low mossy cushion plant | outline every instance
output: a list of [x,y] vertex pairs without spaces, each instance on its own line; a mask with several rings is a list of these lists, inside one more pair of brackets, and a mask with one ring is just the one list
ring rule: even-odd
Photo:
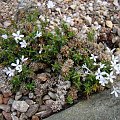
[[[10,82],[13,87],[13,92],[18,91],[21,86],[24,85],[26,89],[30,91],[34,91],[36,87],[36,77],[38,74],[44,73],[45,69],[50,70],[46,76],[50,76],[50,79],[55,78],[52,80],[57,80],[56,84],[55,84],[50,87],[56,87],[56,92],[57,98],[54,102],[51,107],[54,112],[60,110],[65,103],[65,101],[71,104],[77,99],[77,95],[80,94],[87,97],[93,93],[100,91],[102,86],[104,87],[109,84],[113,86],[113,90],[110,94],[115,94],[116,98],[120,92],[120,90],[114,82],[120,73],[120,58],[113,54],[115,50],[111,50],[107,47],[102,49],[100,49],[98,44],[91,40],[94,38],[92,33],[89,33],[89,40],[79,40],[75,37],[75,33],[72,31],[70,29],[65,22],[62,22],[60,26],[51,31],[51,30],[47,29],[49,26],[49,21],[47,21],[47,17],[44,21],[39,18],[39,14],[35,10],[34,14],[29,13],[24,16],[20,21],[18,26],[14,22],[13,28],[4,30],[0,29],[1,38],[0,39],[0,64],[4,67],[4,71],[9,78],[10,76]],[[37,25],[38,19],[40,23],[39,26]],[[44,83],[47,78],[43,79]],[[37,66],[33,65],[33,64],[37,63]],[[46,74],[41,74],[44,76]],[[41,71],[42,68],[42,73]]]

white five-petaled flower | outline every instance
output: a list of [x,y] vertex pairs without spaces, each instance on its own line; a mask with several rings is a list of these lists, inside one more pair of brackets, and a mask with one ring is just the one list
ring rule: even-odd
[[99,67],[97,71],[95,74],[96,75],[96,79],[99,79],[105,75],[107,75],[107,73],[105,72],[101,72]]
[[107,52],[106,50],[106,52],[111,55],[112,55],[115,50],[115,48],[111,50],[109,47],[106,47]]
[[116,71],[117,76],[119,73],[120,75],[120,63],[118,63],[118,65],[117,63],[115,67],[114,65],[114,68]]
[[109,75],[108,73],[106,79],[110,81],[112,84],[113,82],[113,81],[116,77],[116,76],[112,74],[114,74],[113,71],[112,72],[111,71]]
[[102,76],[99,80],[99,82],[102,86],[106,86],[104,85],[109,83],[108,82],[105,78],[105,77]]
[[18,32],[16,33],[11,34],[13,35],[16,42],[16,43],[20,42],[17,40],[21,40],[24,36],[25,35],[20,35],[20,31],[16,31]]
[[55,3],[50,0],[49,0],[47,4],[48,9],[51,8],[53,8],[55,5]]
[[26,61],[27,59],[28,61],[28,58],[24,58],[24,55],[22,55],[21,59],[22,63]]
[[112,62],[115,63],[119,62],[119,57],[117,56],[112,55]]
[[26,48],[27,44],[25,40],[24,39],[21,43],[20,41],[21,48]]
[[102,86],[106,86],[104,85],[109,83],[108,82],[104,76],[104,75],[108,75],[107,74],[106,72],[101,72],[99,67],[98,70],[95,74],[96,75],[96,79],[100,81],[99,82]]
[[94,54],[91,54],[90,60],[91,59],[95,60],[93,61],[96,62],[96,59],[99,57],[94,55]]
[[10,77],[14,76],[15,72],[15,70],[10,68],[9,66],[7,69],[6,67],[3,71]]
[[103,65],[101,62],[99,63],[100,69],[101,69],[106,67],[104,63]]
[[39,32],[37,31],[35,38],[40,37],[42,36],[42,32]]
[[7,39],[8,38],[7,34],[5,34],[1,36],[2,38]]
[[83,68],[87,70],[86,73],[91,72],[89,68],[87,67],[86,63],[82,65],[82,69]]
[[120,93],[120,88],[116,87],[113,86],[113,92],[112,90],[111,94],[115,94],[115,97],[118,97],[118,93]]
[[11,64],[11,66],[14,66],[16,70],[20,73],[22,70],[22,65],[20,65],[20,62],[18,58],[16,61],[16,64],[14,63]]

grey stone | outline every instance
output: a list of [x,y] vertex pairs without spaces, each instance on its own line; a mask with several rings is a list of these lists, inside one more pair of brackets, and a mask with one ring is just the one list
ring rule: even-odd
[[[11,114],[4,111],[2,113],[6,120],[12,120],[11,115]],[[0,118],[0,120],[1,120],[1,119]]]
[[38,110],[39,106],[38,104],[33,104],[35,105],[31,105],[26,113],[26,114],[28,117],[32,117]]
[[28,118],[25,113],[23,113],[21,114],[19,119],[22,120],[28,120]]
[[38,116],[42,118],[47,117],[52,113],[52,109],[50,107],[45,105],[41,105],[39,109],[39,112],[34,115]]
[[25,101],[14,101],[12,105],[12,108],[20,112],[26,112],[28,110],[29,106]]
[[16,101],[20,99],[22,96],[23,95],[19,92],[17,92],[15,98]]
[[57,97],[56,94],[50,91],[49,90],[48,94],[54,101]]
[[4,120],[3,116],[0,112],[0,120]]
[[5,28],[9,27],[11,25],[11,21],[9,20],[8,20],[3,23]]
[[34,94],[33,93],[29,93],[29,97],[31,100],[34,96]]
[[116,98],[110,94],[111,90],[107,90],[109,91],[105,91],[92,96],[89,100],[80,101],[80,102],[73,106],[57,114],[55,114],[43,120],[120,120],[120,97]]
[[12,120],[18,120],[20,119],[16,116],[12,115],[11,114]]
[[6,112],[10,112],[10,106],[8,105],[1,104],[0,107],[0,109],[5,111]]
[[24,101],[29,105],[33,105],[35,103],[33,102],[35,101],[28,99]]

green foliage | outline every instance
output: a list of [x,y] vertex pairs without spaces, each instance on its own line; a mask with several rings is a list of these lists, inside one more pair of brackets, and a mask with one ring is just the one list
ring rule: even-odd
[[13,87],[12,91],[15,92],[19,89],[22,81],[20,80],[20,76],[18,75],[16,76],[14,76],[11,81]]
[[27,84],[25,86],[27,90],[34,91],[35,87],[35,83],[33,82],[29,83],[25,83]]
[[67,96],[66,101],[68,104],[73,104],[73,98],[71,96]]
[[[90,59],[89,52],[89,48],[82,48],[82,44],[81,47],[78,40],[75,45],[70,44],[68,43],[75,39],[75,32],[71,31],[67,24],[64,22],[62,22],[61,26],[55,28],[53,32],[48,30],[49,24],[46,17],[44,21],[40,20],[39,17],[40,13],[37,11],[32,12],[28,10],[27,14],[17,23],[12,26],[15,27],[11,30],[4,30],[0,29],[0,35],[4,34],[8,34],[8,39],[6,39],[0,38],[0,64],[1,64],[8,67],[14,68],[15,67],[9,65],[11,65],[11,63],[16,63],[16,59],[19,59],[22,66],[22,70],[19,74],[16,70],[15,72],[15,76],[12,78],[11,83],[13,86],[13,91],[17,91],[23,84],[24,86],[27,90],[34,91],[35,85],[33,76],[30,75],[37,74],[30,69],[30,66],[31,62],[38,62],[43,63],[52,70],[50,71],[51,76],[55,76],[62,75],[61,73],[61,69],[67,59],[70,59],[74,61],[74,63],[73,67],[69,67],[69,63],[68,62],[68,66],[66,65],[68,68],[69,73],[66,73],[66,76],[61,76],[66,80],[70,80],[72,85],[74,85],[81,94],[84,93],[87,95],[89,95],[93,92],[98,90],[99,85],[99,81],[96,78],[94,72],[98,69],[99,65],[93,65],[94,61]],[[16,30],[20,30],[20,34],[24,34],[24,40],[28,43],[26,48],[21,48],[20,43],[17,43],[15,41],[12,35],[12,33],[18,31]],[[88,39],[90,43],[94,41],[95,34],[95,30],[90,30],[87,35]],[[110,73],[110,63],[106,61],[101,62],[107,66],[101,70],[104,71],[108,73]],[[68,48],[65,52],[66,54],[67,50],[71,53],[67,56],[61,54],[61,48],[63,48],[63,46],[67,46]],[[67,96],[67,100],[66,98],[67,103],[71,104],[73,103],[73,99],[71,96]],[[27,63],[22,63],[20,59],[21,59],[22,55],[24,55],[26,59],[27,57],[28,59]],[[86,68],[82,68],[82,64],[86,65],[89,70],[89,74],[84,73],[84,70],[86,70]],[[79,52],[81,48],[82,51],[83,50],[89,53],[85,56]],[[41,32],[43,36],[37,37],[35,37],[37,32]],[[37,27],[36,21],[40,21],[40,28]],[[62,61],[58,60],[58,54],[60,54]],[[76,68],[80,68],[77,72]],[[23,41],[19,40],[19,42]],[[64,53],[64,48],[63,51]]]
[[110,63],[109,61],[101,61],[102,64],[105,64],[105,67],[101,69],[103,70],[101,71],[104,71],[108,73],[110,73],[111,69],[110,71],[111,68]]
[[[82,85],[84,86],[84,92],[88,95],[89,95],[95,90],[96,90],[95,86],[93,86],[98,84],[98,79],[97,81],[94,74],[88,74],[86,77],[86,79],[83,83]],[[96,87],[97,87],[97,86],[96,85]]]
[[79,64],[80,61],[83,60],[83,56],[79,53],[74,53],[76,54],[72,54],[74,55],[72,56],[75,63]]
[[80,80],[81,76],[78,72],[73,69],[69,72],[69,73],[65,78],[65,80],[69,80],[73,83],[72,84],[76,86],[78,90],[80,90],[81,84],[81,78]]
[[87,34],[87,36],[88,40],[92,42],[93,41],[94,41],[95,34],[95,30],[91,29],[93,30],[90,30]]
[[60,69],[61,69],[61,65],[57,62],[56,61],[53,65],[52,63],[52,67],[53,71],[54,71],[58,73],[59,73]]

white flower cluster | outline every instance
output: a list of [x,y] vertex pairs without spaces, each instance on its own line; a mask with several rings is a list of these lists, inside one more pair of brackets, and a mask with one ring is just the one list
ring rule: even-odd
[[[12,63],[11,66],[12,67],[5,67],[5,69],[3,71],[10,77],[14,76],[16,71],[19,73],[22,72],[22,63],[23,63],[29,58],[24,58],[24,56],[23,54],[20,60],[18,59],[17,58],[16,63]],[[25,40],[23,40],[24,37],[25,36],[20,34],[20,30],[16,31],[18,32],[12,34],[12,35],[14,38],[16,43],[18,44],[19,43],[21,47],[22,48],[26,48],[28,44],[28,42],[27,44]],[[42,32],[37,31],[37,32],[34,38],[37,38],[42,36]],[[1,36],[3,39],[8,39],[8,38],[7,34],[5,34]],[[41,46],[39,53],[43,52],[42,51],[42,48]],[[10,68],[13,67],[14,67],[14,69]]]
[[[113,92],[111,92],[111,94],[115,94],[116,97],[118,97],[118,93],[120,93],[120,89],[119,87],[115,87],[114,84],[115,78],[116,80],[117,75],[120,75],[120,60],[119,56],[115,56],[113,53],[115,49],[111,50],[107,47],[106,50],[107,48],[107,53],[110,55],[111,59],[111,63],[110,67],[111,65],[110,73],[105,72],[103,69],[104,68],[106,68],[105,64],[103,64],[100,62],[101,63],[96,63],[96,61],[98,57],[99,56],[96,56],[92,54],[91,55],[90,59],[93,59],[94,63],[92,64],[95,65],[99,66],[97,71],[95,72],[96,80],[99,80],[99,83],[103,86],[104,86],[109,83],[111,83],[111,84],[113,87]],[[87,67],[85,63],[82,67],[83,68],[86,70],[85,73],[86,74],[88,74],[92,72],[93,71],[90,71],[88,67]]]
[[[7,68],[6,66],[5,69],[3,71],[6,73],[6,75],[8,75],[9,77],[11,77],[15,75],[16,70],[18,73],[22,72],[22,63],[24,63],[28,58],[24,58],[24,55],[23,54],[20,60],[18,59],[16,60],[16,63],[11,63],[11,67],[14,67],[14,69],[13,69],[9,67]],[[21,60],[21,61],[20,61]]]

